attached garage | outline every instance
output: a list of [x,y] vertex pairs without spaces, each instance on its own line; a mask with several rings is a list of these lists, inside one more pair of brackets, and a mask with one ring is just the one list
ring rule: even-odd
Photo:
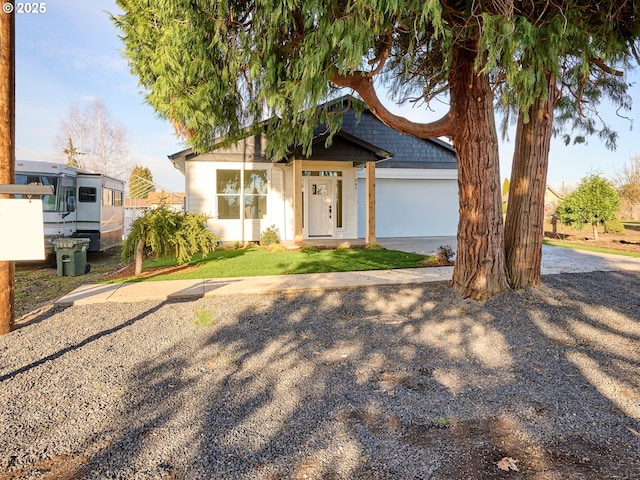
[[[379,238],[398,237],[451,236],[456,234],[458,219],[458,198],[456,169],[428,169],[418,170],[412,169],[376,168],[376,233]],[[364,172],[358,172],[358,190],[359,222],[358,227],[359,237],[363,237],[365,229],[364,198]]]

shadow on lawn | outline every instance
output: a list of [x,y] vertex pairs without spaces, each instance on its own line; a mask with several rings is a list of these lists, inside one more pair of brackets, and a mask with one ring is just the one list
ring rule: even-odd
[[[299,295],[205,299],[194,303],[194,310],[211,312],[212,323],[207,329],[182,324],[182,341],[148,356],[127,379],[126,406],[87,442],[103,446],[83,462],[82,473],[99,477],[109,471],[158,478],[242,478],[381,479],[416,478],[455,479],[516,478],[634,478],[640,467],[640,354],[637,348],[640,337],[639,275],[625,272],[546,276],[543,288],[506,293],[483,304],[459,298],[443,282],[421,286],[360,289]],[[513,463],[520,473],[500,470],[498,463],[508,457]],[[175,305],[165,304],[155,314],[175,315]],[[611,286],[601,295],[603,285]]]

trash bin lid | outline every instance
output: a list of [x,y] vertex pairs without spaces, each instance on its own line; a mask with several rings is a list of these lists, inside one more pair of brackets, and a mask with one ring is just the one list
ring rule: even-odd
[[71,249],[90,244],[90,239],[86,238],[60,238],[53,240],[54,247],[57,249]]

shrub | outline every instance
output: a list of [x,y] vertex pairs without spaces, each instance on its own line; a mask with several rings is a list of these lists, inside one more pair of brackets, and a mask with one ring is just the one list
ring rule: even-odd
[[144,257],[154,254],[159,258],[175,257],[178,264],[183,264],[189,261],[194,254],[201,253],[205,255],[215,250],[217,243],[217,237],[206,228],[207,216],[197,212],[181,213],[169,209],[164,203],[156,208],[150,210],[132,223],[131,230],[124,243],[122,253],[122,261],[127,262],[135,257],[135,275],[140,275],[142,268],[142,262]]
[[625,229],[622,223],[617,219],[613,219],[613,220],[606,221],[604,224],[604,229],[605,233],[622,233],[626,230]]
[[279,234],[277,229],[274,224],[263,231],[260,236],[260,246],[270,246],[279,243]]
[[447,245],[442,245],[437,249],[436,257],[441,265],[450,265],[452,262],[452,258],[454,257],[455,253],[451,246]]
[[384,248],[383,246],[378,243],[370,243],[372,244],[368,244],[363,247],[367,250],[383,250]]

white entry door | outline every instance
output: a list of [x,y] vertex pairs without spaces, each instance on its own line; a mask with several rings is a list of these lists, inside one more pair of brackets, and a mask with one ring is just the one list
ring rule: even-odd
[[308,236],[333,236],[334,232],[333,225],[333,192],[332,186],[333,182],[330,180],[311,179],[308,183],[309,188],[308,201],[308,223],[309,227]]

